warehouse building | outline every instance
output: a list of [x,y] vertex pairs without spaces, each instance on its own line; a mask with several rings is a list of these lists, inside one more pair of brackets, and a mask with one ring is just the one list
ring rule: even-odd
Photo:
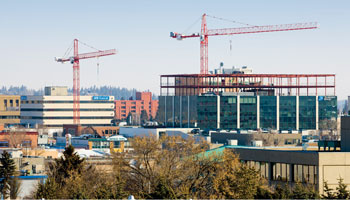
[[[55,127],[62,128],[64,124],[73,124],[73,96],[67,96],[67,87],[46,87],[44,96],[21,96],[21,123],[32,126]],[[114,116],[114,96],[80,96],[80,124],[83,126],[110,126]]]

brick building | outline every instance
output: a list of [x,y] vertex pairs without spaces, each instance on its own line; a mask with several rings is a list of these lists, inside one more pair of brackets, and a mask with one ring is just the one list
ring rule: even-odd
[[70,124],[72,125],[63,125],[63,129],[64,135],[68,133],[72,135],[73,136],[79,136],[85,134],[98,135],[101,137],[108,137],[116,135],[120,134],[119,133],[119,127],[115,126],[85,126]]
[[0,132],[0,148],[19,148],[23,147],[28,148],[36,148],[37,146],[38,136],[38,132],[30,132],[14,131],[11,131],[7,132]]
[[136,100],[116,100],[115,103],[115,118],[118,120],[122,120],[126,119],[129,113],[129,112],[138,114],[139,115],[141,114],[142,110],[146,111],[149,117],[155,118],[158,108],[158,100],[152,100],[152,93],[150,92],[136,92]]

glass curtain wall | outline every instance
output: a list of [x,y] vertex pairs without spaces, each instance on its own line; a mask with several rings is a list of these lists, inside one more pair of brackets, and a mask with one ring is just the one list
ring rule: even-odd
[[240,128],[243,129],[257,129],[257,105],[256,96],[250,97],[252,96],[241,96],[240,99]]
[[299,96],[299,129],[316,129],[316,97],[314,96]]
[[279,103],[279,114],[280,126],[280,130],[296,130],[296,97],[294,96],[280,96]]
[[277,125],[277,101],[276,96],[260,96],[260,128],[265,129],[276,129]]
[[221,96],[220,99],[220,128],[222,129],[229,130],[236,129],[237,127],[237,97],[235,96]]
[[319,110],[319,121],[325,120],[336,120],[337,116],[337,97],[335,96],[318,96]]
[[217,96],[199,96],[198,99],[198,108],[197,106],[198,114],[198,124],[201,129],[216,129],[217,127]]
[[198,103],[197,104],[198,97],[196,96],[189,96],[189,110],[190,114],[189,112],[190,127],[197,127],[197,123],[198,119],[197,109]]

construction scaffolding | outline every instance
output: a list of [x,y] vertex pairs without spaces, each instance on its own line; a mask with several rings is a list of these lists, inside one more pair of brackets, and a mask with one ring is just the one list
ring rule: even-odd
[[206,93],[213,93],[230,92],[234,93],[253,92],[257,95],[265,95],[288,96],[296,95],[299,96],[335,96],[335,91],[336,79],[335,74],[178,74],[174,75],[160,75],[160,96],[185,96],[200,95]]

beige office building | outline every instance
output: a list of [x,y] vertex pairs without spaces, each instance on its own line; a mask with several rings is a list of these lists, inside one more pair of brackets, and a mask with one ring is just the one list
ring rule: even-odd
[[4,124],[5,126],[11,124],[16,124],[20,123],[20,96],[16,95],[0,95],[0,124]]
[[[21,123],[33,126],[53,127],[62,128],[64,124],[73,124],[73,96],[67,96],[67,88],[61,87],[58,88],[54,87],[46,87],[44,96],[21,96]],[[80,124],[83,126],[110,126],[114,116],[114,96],[80,96]]]

